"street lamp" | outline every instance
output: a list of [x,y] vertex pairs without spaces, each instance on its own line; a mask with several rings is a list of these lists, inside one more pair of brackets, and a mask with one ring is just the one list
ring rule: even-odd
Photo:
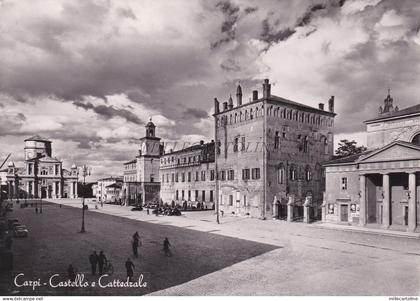
[[[82,195],[83,193],[82,200],[83,198],[82,213],[82,224],[80,233],[85,233],[85,180],[86,176],[90,176],[91,174],[91,168],[85,165],[82,166],[83,184],[83,190]],[[77,183],[76,184],[77,186]]]

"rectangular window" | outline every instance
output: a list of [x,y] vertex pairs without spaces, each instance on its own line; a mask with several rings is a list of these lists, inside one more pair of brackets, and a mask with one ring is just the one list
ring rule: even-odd
[[252,171],[252,179],[260,179],[260,168],[253,168]]
[[228,180],[234,180],[234,170],[229,170],[228,173]]
[[166,182],[163,180],[165,180],[164,175],[163,173],[162,178],[162,183]]
[[214,181],[215,176],[215,172],[216,171],[212,170],[210,172],[210,180],[213,181]]
[[245,180],[249,180],[250,178],[250,170],[248,169],[242,169],[242,179]]
[[191,192],[192,191],[188,190],[188,201],[191,201]]
[[243,200],[243,205],[245,208],[247,204],[247,200],[246,195],[244,195]]
[[341,177],[341,189],[343,190],[347,190],[347,177],[343,177],[342,179]]
[[188,172],[188,182],[191,182],[191,172]]
[[171,181],[174,182],[174,173],[172,173],[171,176]]
[[185,182],[185,173],[182,173],[182,182]]
[[210,193],[210,202],[214,202],[213,190],[211,190]]
[[245,149],[245,136],[241,137],[241,151],[244,151]]
[[203,190],[202,193],[202,201],[205,202],[205,190]]
[[196,174],[195,181],[199,181],[199,171],[196,171]]
[[217,141],[216,147],[216,151],[217,155],[220,155],[221,151],[221,142],[219,141]]
[[201,171],[201,181],[205,181],[206,179],[206,172],[205,171]]
[[169,182],[169,174],[167,174],[166,177],[166,182]]
[[233,206],[233,195],[229,195],[229,206]]
[[234,152],[238,152],[239,138],[237,137],[235,138],[234,139],[234,145],[233,150]]
[[175,176],[175,182],[178,182],[178,173],[176,173]]
[[185,198],[185,194],[184,190],[181,191],[182,199],[183,201]]
[[176,200],[179,200],[179,192],[180,191],[176,190]]
[[225,181],[226,179],[226,171],[224,170],[220,172],[220,175],[221,181]]
[[199,191],[197,190],[195,190],[195,201],[198,201],[199,193]]

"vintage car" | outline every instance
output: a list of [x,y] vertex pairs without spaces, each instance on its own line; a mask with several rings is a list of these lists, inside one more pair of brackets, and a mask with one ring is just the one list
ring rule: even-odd
[[25,225],[18,225],[20,226],[15,226],[13,231],[14,237],[27,237],[29,232]]

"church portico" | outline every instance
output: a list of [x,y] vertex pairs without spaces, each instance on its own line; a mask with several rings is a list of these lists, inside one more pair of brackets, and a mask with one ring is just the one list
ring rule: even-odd
[[326,167],[327,179],[326,183],[327,189],[325,195],[325,221],[363,226],[376,226],[384,229],[414,231],[420,223],[418,196],[420,192],[420,146],[407,142],[397,141],[374,151],[368,151],[353,157],[345,162],[341,161],[331,161]]
[[418,222],[417,213],[418,209],[417,192],[419,188],[418,173],[420,173],[420,169],[408,171],[398,170],[375,173],[362,174],[359,178],[359,183],[361,191],[360,196],[360,225],[373,224],[381,225],[385,229],[392,227],[405,227],[410,231],[415,231]]

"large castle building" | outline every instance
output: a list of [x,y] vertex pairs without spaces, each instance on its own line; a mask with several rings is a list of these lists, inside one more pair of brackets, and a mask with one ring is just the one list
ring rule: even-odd
[[[124,181],[123,192],[127,204],[155,202],[158,200],[164,203],[213,209],[218,202],[220,211],[229,214],[262,218],[270,217],[287,219],[291,221],[301,218],[313,218],[321,215],[318,211],[321,207],[325,182],[321,165],[333,157],[334,97],[328,100],[328,110],[324,110],[324,104],[320,103],[318,108],[310,107],[287,99],[272,95],[270,82],[266,79],[263,84],[263,96],[258,98],[258,91],[253,91],[253,98],[248,102],[242,102],[242,88],[238,85],[236,96],[236,107],[231,96],[221,107],[219,101],[215,98],[214,117],[215,140],[210,143],[201,143],[179,150],[165,150],[159,139],[155,137],[155,125],[150,121],[146,127],[146,137],[141,139],[142,148],[136,158],[124,164]],[[153,193],[148,195],[142,183],[153,183]]]
[[61,161],[52,156],[52,142],[39,136],[35,136],[25,140],[24,155],[24,167],[18,167],[12,162],[9,163],[7,170],[8,195],[9,199],[29,198],[78,198],[78,168],[73,164],[70,170],[64,169]]
[[236,96],[236,107],[231,96],[221,107],[219,101],[215,99],[214,106],[216,153],[215,169],[218,175],[216,189],[221,211],[228,213],[263,218],[283,218],[291,221],[304,216],[304,205],[312,211],[312,217],[317,215],[321,204],[324,188],[324,179],[321,165],[333,157],[334,103],[334,96],[328,102],[328,110],[324,110],[324,104],[320,103],[317,109],[271,94],[271,85],[267,78],[263,84],[263,94],[260,98],[257,91],[253,91],[253,98],[247,103],[242,101],[242,88],[238,85]]
[[367,151],[360,154],[333,160],[325,164],[326,174],[326,186],[323,215],[323,220],[330,222],[364,226],[369,225],[375,226],[379,225],[386,229],[390,228],[399,230],[403,229],[414,231],[420,223],[420,215],[419,204],[420,180],[417,175],[420,171],[420,104],[401,110],[393,106],[393,99],[389,92],[384,101],[384,106],[379,108],[379,112],[377,116],[364,122],[367,128]]

